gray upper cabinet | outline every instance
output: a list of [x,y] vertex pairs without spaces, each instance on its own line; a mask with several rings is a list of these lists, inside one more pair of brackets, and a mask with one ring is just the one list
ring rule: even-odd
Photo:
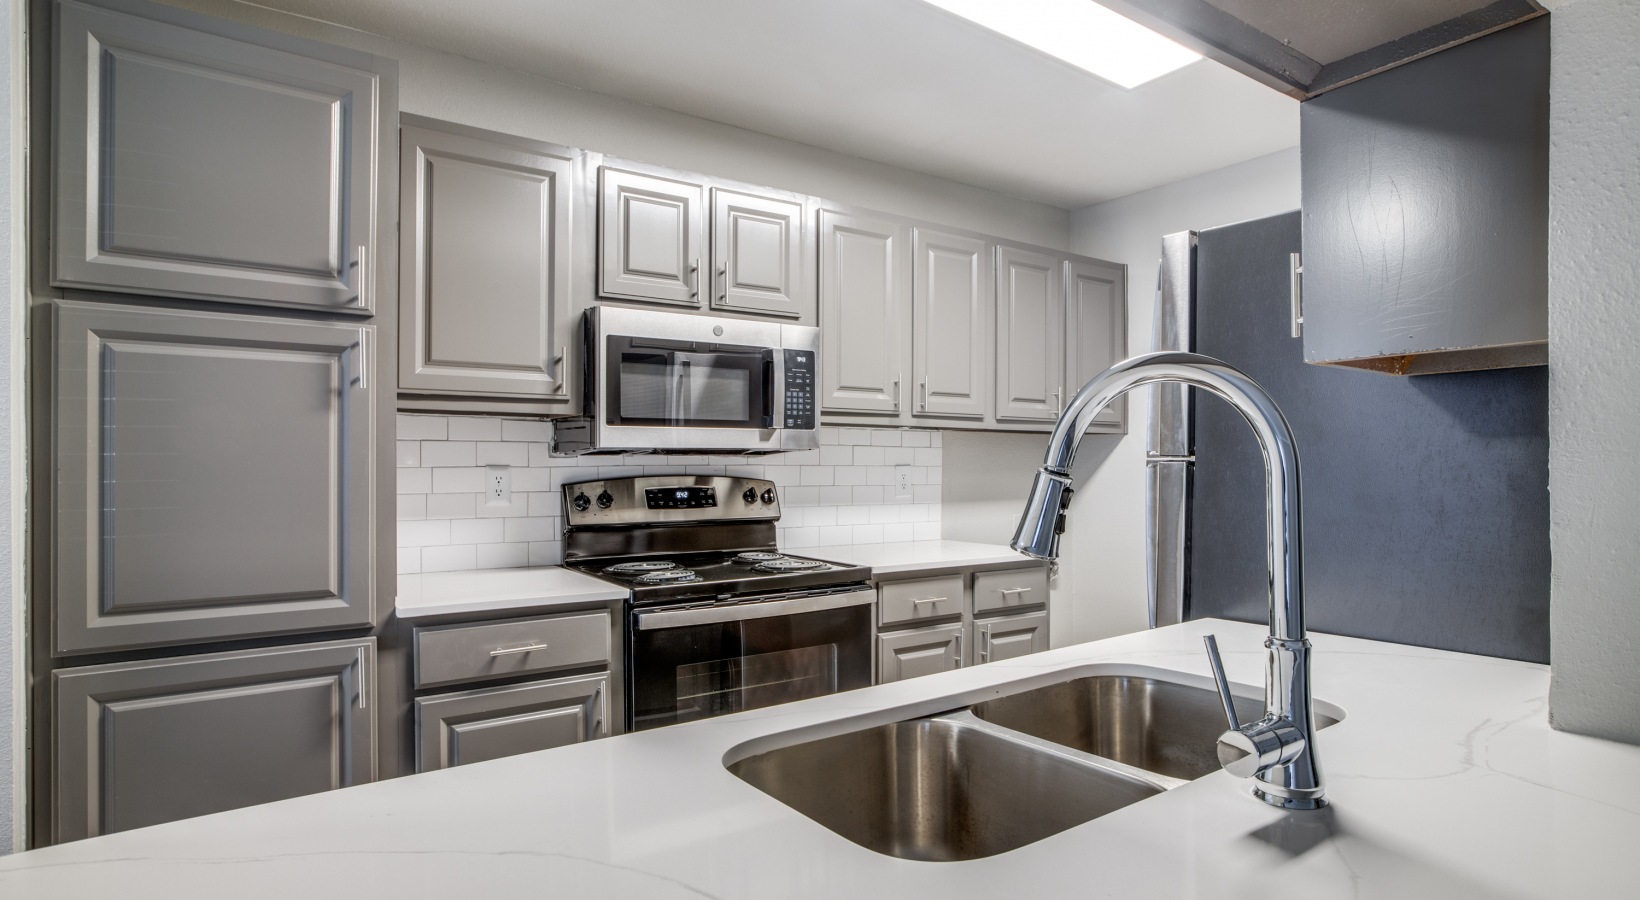
[[609,735],[610,724],[607,674],[599,674],[462,692],[415,700],[418,773],[567,745]]
[[400,320],[399,387],[400,391],[569,402],[571,361],[580,354],[570,302],[575,188],[579,151],[407,116],[401,135]]
[[49,484],[51,555],[49,577],[53,656],[368,625],[372,624],[376,411],[361,371],[374,335],[374,327],[61,301],[51,307],[50,439],[55,470]]
[[913,364],[916,394],[913,412],[918,417],[984,418],[988,413],[993,366],[993,284],[990,246],[982,239],[924,228],[914,229],[913,312]]
[[904,409],[905,378],[909,373],[909,354],[912,319],[910,260],[911,228],[888,219],[823,210],[819,214],[820,301],[822,410],[897,415]]
[[[1066,402],[1087,382],[1127,356],[1126,275],[1124,266],[1085,260],[1071,260],[1066,263]],[[1125,395],[1106,407],[1094,420],[1092,430],[1125,434],[1127,403]]]
[[802,319],[813,317],[815,289],[812,256],[807,250],[813,242],[802,198],[764,195],[717,187],[712,188],[712,309]]
[[996,249],[996,419],[1056,420],[1063,404],[1065,334],[1063,330],[1065,300],[1062,258],[1003,244]]
[[51,841],[64,842],[304,795],[374,780],[375,739],[369,710],[374,690],[375,640],[365,639],[61,669],[51,673],[52,739]]
[[1548,321],[1549,20],[1545,16],[1341,86],[1301,105],[1303,231],[1302,330],[1304,361],[1406,375],[1546,364]]
[[378,306],[377,285],[393,275],[376,257],[382,234],[393,222],[391,191],[381,183],[394,166],[378,166],[378,147],[395,132],[397,64],[381,58],[222,22],[159,6],[110,0],[95,7],[65,0],[56,5],[51,281],[56,286],[367,314]]
[[706,241],[706,187],[699,181],[658,175],[607,165],[600,167],[598,267],[600,295],[609,298],[652,302],[688,307],[700,307],[700,268]]

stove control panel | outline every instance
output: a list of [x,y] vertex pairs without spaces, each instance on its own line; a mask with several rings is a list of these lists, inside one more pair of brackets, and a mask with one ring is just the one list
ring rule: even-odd
[[708,475],[663,475],[605,479],[563,484],[562,493],[566,527],[633,525],[780,519],[778,490],[773,482],[763,479]]

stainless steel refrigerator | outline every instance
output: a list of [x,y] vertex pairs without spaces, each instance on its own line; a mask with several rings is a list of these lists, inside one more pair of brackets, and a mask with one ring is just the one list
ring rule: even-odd
[[[1548,662],[1547,372],[1544,367],[1405,377],[1305,364],[1302,357],[1300,212],[1164,237],[1152,349],[1191,349],[1241,367],[1269,391],[1292,424],[1301,459],[1307,611],[1312,630],[1542,662]],[[1157,387],[1150,426],[1148,453],[1151,612],[1153,625],[1206,617],[1266,622],[1268,589],[1263,528],[1264,469],[1253,434],[1228,405],[1173,385]]]

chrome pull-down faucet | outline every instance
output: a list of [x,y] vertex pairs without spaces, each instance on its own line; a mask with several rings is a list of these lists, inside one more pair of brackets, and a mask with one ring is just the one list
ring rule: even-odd
[[1208,649],[1231,728],[1218,741],[1218,759],[1230,773],[1258,780],[1252,792],[1263,801],[1287,809],[1318,809],[1326,804],[1315,749],[1315,729],[1310,690],[1310,644],[1306,636],[1302,590],[1299,461],[1289,425],[1269,395],[1247,375],[1218,360],[1194,353],[1160,352],[1121,361],[1082,387],[1066,406],[1053,431],[1044,464],[1037,474],[1011,546],[1017,551],[1036,558],[1056,560],[1073,486],[1070,470],[1078,444],[1095,417],[1118,396],[1138,386],[1169,382],[1189,385],[1218,396],[1233,405],[1255,432],[1267,466],[1267,558],[1270,574],[1270,636],[1267,641],[1266,715],[1260,721],[1243,725],[1237,721],[1214,641]]

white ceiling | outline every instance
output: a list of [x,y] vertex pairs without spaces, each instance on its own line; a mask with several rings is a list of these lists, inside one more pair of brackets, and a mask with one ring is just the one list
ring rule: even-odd
[[1201,61],[1129,92],[915,0],[332,0],[256,0],[264,5],[531,73],[564,83],[1069,209],[1153,187],[1298,144],[1298,103],[1210,61]]

